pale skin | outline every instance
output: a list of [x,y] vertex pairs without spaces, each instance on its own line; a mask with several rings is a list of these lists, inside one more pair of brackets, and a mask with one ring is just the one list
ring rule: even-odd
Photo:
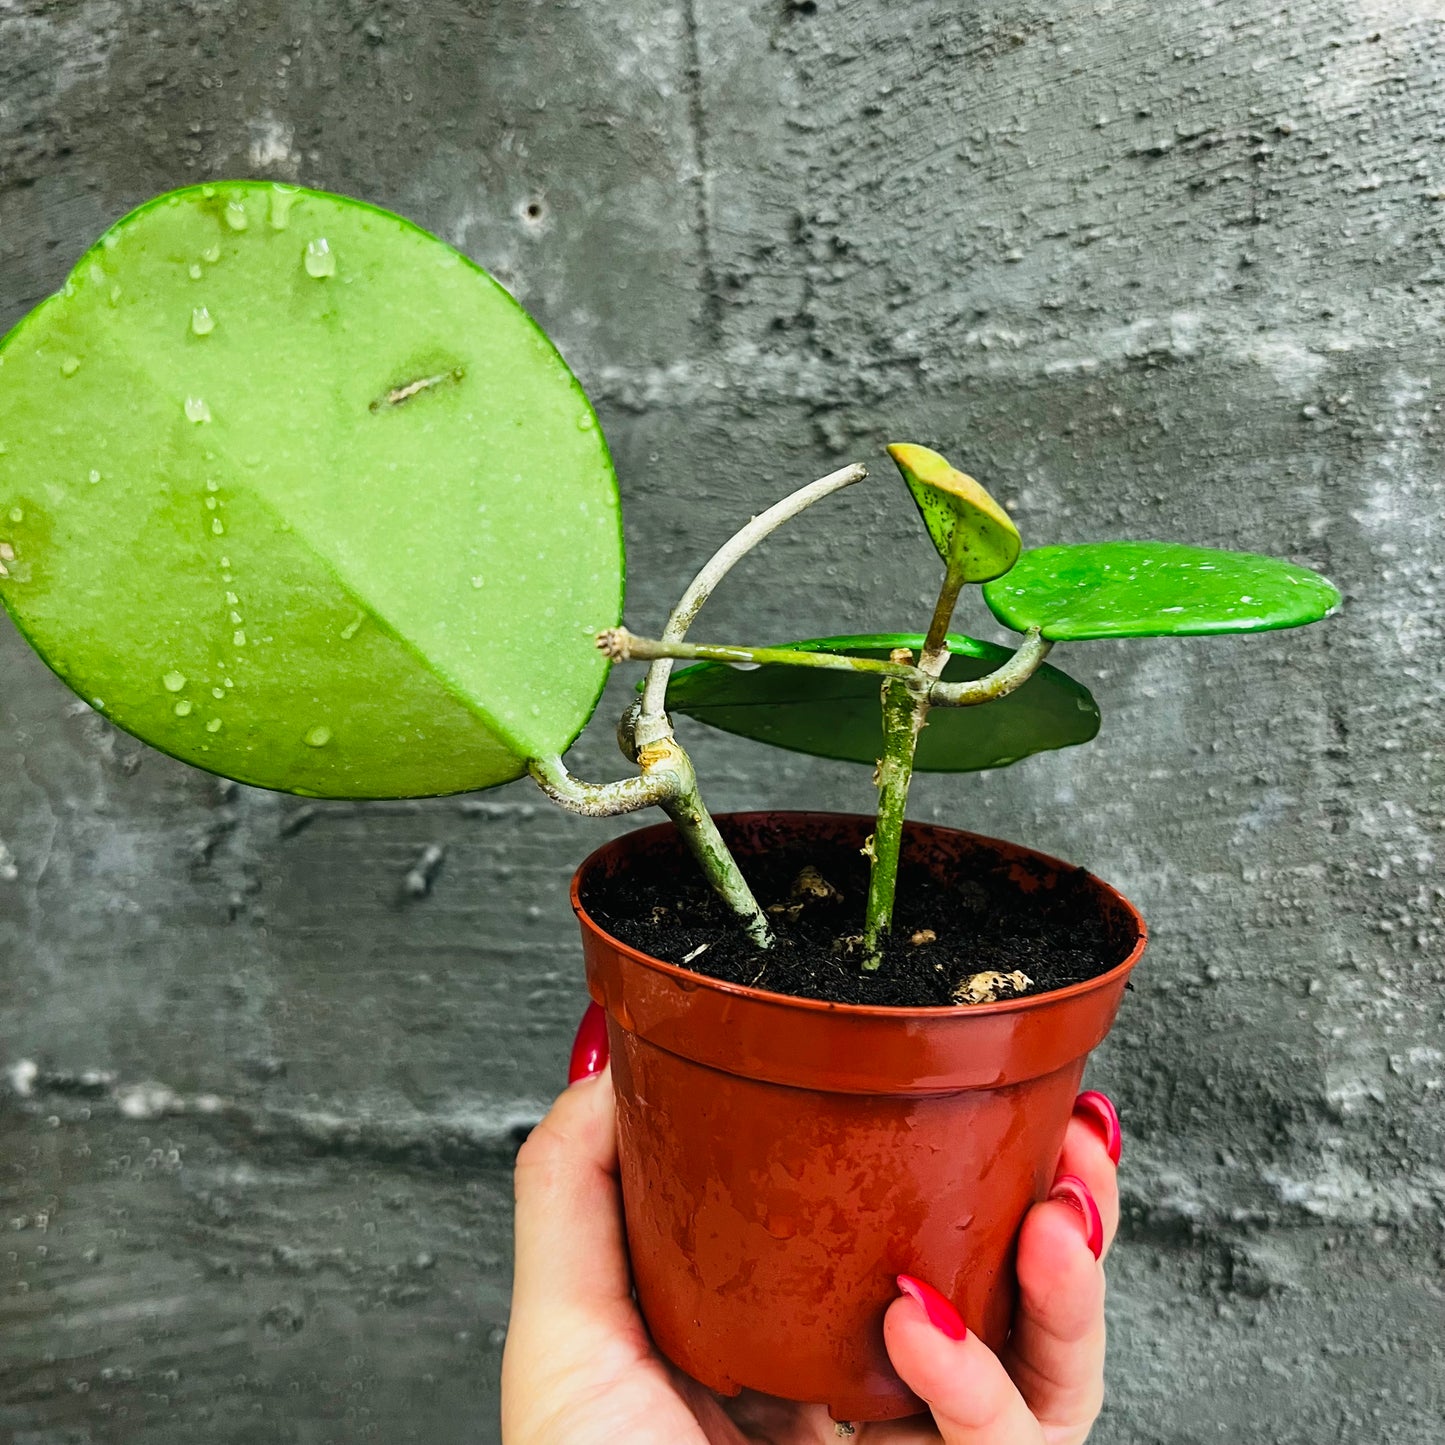
[[[607,1070],[571,1085],[522,1147],[516,1169],[516,1248],[513,1305],[502,1370],[502,1435],[505,1445],[833,1445],[839,1437],[825,1410],[747,1394],[722,1400],[680,1374],[655,1352],[631,1295],[619,1195],[612,1086]],[[1000,1358],[972,1334],[957,1342],[935,1327],[915,1300],[902,1296],[889,1307],[884,1326],[888,1352],[900,1376],[931,1407],[931,1416],[857,1426],[855,1440],[873,1445],[1082,1445],[1102,1405],[1105,1340],[1103,1268],[1089,1250],[1082,1215],[1061,1199],[1035,1205],[1022,1226],[1018,1256],[1020,1300],[1010,1343]],[[1118,1221],[1117,1175],[1102,1136],[1088,1121],[1075,1116],[1068,1127],[1057,1173],[1080,1178],[1099,1204],[1106,1253]]]

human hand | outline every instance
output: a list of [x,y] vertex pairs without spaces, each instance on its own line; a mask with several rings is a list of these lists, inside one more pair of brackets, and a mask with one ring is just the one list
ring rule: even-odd
[[[584,1017],[573,1052],[572,1083],[522,1147],[517,1159],[515,1271],[512,1312],[502,1369],[502,1435],[505,1445],[834,1445],[839,1433],[823,1408],[750,1394],[723,1400],[678,1371],[655,1351],[631,1294],[617,1170],[615,1119],[601,1012],[593,1004]],[[1118,1214],[1116,1171],[1120,1137],[1117,1115],[1103,1094],[1081,1094],[1066,1133],[1054,1192],[1023,1221],[1018,1252],[1019,1303],[1009,1344],[999,1357],[966,1330],[952,1305],[926,1283],[903,1278],[884,1325],[886,1347],[898,1375],[930,1406],[930,1416],[856,1426],[856,1441],[876,1445],[1082,1445],[1102,1404],[1105,1335],[1103,1256],[1114,1236]]]

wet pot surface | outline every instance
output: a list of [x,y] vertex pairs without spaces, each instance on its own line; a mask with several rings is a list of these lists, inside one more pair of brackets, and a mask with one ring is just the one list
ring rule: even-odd
[[[724,1394],[744,1388],[826,1406],[838,1420],[894,1419],[922,1408],[888,1365],[880,1325],[900,1272],[927,1278],[955,1301],[971,1328],[996,1349],[1007,1336],[1014,1300],[1013,1247],[1021,1217],[1049,1186],[1087,1054],[1107,1033],[1145,940],[1142,920],[1117,892],[1085,874],[1098,915],[1120,944],[1119,964],[1094,978],[1051,993],[965,1008],[867,1008],[784,996],[704,977],[634,950],[603,931],[584,908],[593,881],[682,848],[669,824],[617,839],[587,859],[573,881],[591,994],[607,1010],[629,1244],[639,1301],[658,1349],[695,1378]],[[950,829],[910,826],[906,847],[924,866],[945,872],[986,857],[1046,890],[1078,870],[1038,853]],[[831,814],[744,814],[718,820],[741,859],[807,836],[856,849],[873,820]]]

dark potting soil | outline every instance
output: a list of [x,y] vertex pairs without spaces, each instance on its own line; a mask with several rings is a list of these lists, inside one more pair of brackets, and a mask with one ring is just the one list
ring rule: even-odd
[[998,998],[1046,992],[1095,977],[1122,962],[1133,942],[1119,920],[1100,913],[1097,892],[1083,870],[1065,871],[1051,888],[1020,880],[1003,867],[959,868],[958,875],[943,881],[921,866],[902,865],[893,926],[879,971],[865,972],[856,940],[862,929],[868,882],[868,863],[856,849],[813,839],[740,860],[743,871],[776,930],[775,946],[763,952],[752,943],[688,858],[671,853],[589,880],[580,899],[588,914],[613,937],[655,958],[722,980],[798,997],[845,1003],[904,1007],[954,1005],[956,989],[983,973],[1026,975],[1028,986],[996,985]]

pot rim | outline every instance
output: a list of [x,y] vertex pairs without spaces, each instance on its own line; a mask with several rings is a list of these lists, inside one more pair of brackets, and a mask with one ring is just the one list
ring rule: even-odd
[[[935,1020],[956,1017],[989,1017],[1017,1013],[1065,1002],[1111,986],[1134,969],[1148,942],[1148,926],[1136,907],[1113,885],[1084,869],[1090,881],[1114,897],[1138,928],[1135,943],[1122,962],[1095,977],[1045,992],[983,1004],[889,1006],[844,1003],[796,996],[729,982],[656,958],[612,936],[587,911],[580,898],[581,883],[606,851],[678,831],[673,823],[666,821],[624,833],[593,850],[574,871],[569,888],[570,903],[580,922],[628,959],[692,989],[704,988],[719,994],[816,1013],[836,1014],[860,1019]],[[1080,866],[1023,845],[947,825],[906,820],[904,832],[924,830],[1017,849],[1059,869],[1073,871]],[[718,821],[841,819],[868,821],[867,815],[823,810],[771,810],[762,809],[715,814]]]

